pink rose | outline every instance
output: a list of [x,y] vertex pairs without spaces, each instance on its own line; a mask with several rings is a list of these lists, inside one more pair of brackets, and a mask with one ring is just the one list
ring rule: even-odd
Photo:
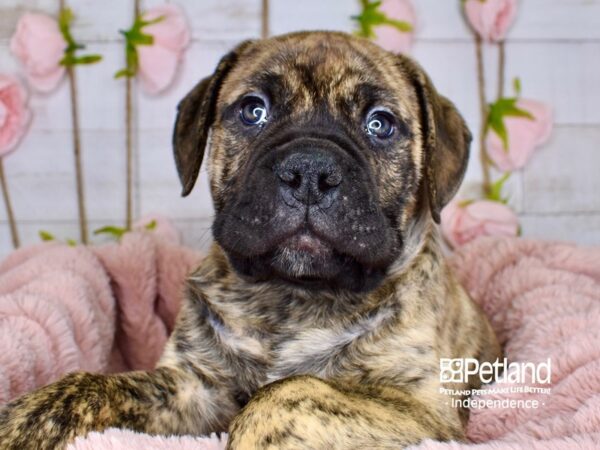
[[512,24],[516,16],[517,4],[517,0],[466,0],[464,7],[465,7],[466,16],[471,26],[478,34],[482,39],[488,42],[496,42],[504,40],[508,29]]
[[144,27],[142,32],[153,36],[154,40],[153,45],[137,45],[139,68],[139,73],[143,88],[150,94],[156,94],[168,87],[173,80],[184,49],[190,42],[190,32],[185,18],[181,9],[174,4],[167,4],[149,9],[143,16],[145,21],[150,21],[163,17],[159,22]]
[[14,149],[26,130],[30,120],[31,114],[27,106],[27,93],[25,88],[21,82],[12,76],[0,75],[0,157],[3,157]]
[[537,101],[525,99],[519,99],[516,103],[517,107],[530,113],[535,118],[504,116],[504,122],[508,136],[508,147],[505,148],[499,136],[491,129],[487,134],[486,138],[487,154],[499,170],[506,171],[511,171],[522,168],[530,159],[535,149],[546,141],[550,136],[553,126],[552,111],[550,107]]
[[514,212],[504,204],[487,200],[477,200],[462,206],[456,202],[452,202],[443,209],[441,216],[442,233],[450,245],[455,248],[464,244],[480,236],[516,236],[518,232],[518,220]]
[[33,13],[25,13],[20,19],[17,24],[16,30],[10,41],[10,48],[13,53],[20,61],[25,68],[28,81],[35,89],[44,92],[49,92],[57,86],[65,73],[65,68],[60,63],[67,45],[59,29],[57,21],[51,17],[46,15]]
[[[414,33],[414,31],[403,32],[391,25],[381,25],[373,27],[373,30],[376,36],[375,42],[384,49],[396,53],[408,53],[412,45]],[[383,13],[390,19],[406,22],[412,25],[414,30],[416,19],[414,8],[410,0],[383,0],[379,10]]]

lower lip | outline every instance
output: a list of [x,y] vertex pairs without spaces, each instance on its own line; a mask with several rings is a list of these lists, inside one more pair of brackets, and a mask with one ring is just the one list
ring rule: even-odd
[[330,247],[320,239],[311,234],[306,233],[302,233],[291,238],[284,244],[289,250],[312,254],[315,255],[321,255],[330,251]]

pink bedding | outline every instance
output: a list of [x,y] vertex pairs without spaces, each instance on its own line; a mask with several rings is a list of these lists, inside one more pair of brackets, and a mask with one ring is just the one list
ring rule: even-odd
[[[110,244],[89,248],[47,244],[26,248],[15,252],[0,265],[0,405],[24,392],[55,380],[68,372],[76,370],[113,371],[150,368],[155,363],[172,328],[181,297],[183,277],[202,259],[199,254],[179,245],[175,232],[167,222],[160,220],[157,229],[126,234],[120,244]],[[552,359],[551,394],[512,394],[511,398],[537,398],[546,405],[537,409],[473,409],[468,428],[471,444],[424,442],[417,449],[444,449],[465,448],[488,449],[600,449],[600,248],[583,248],[565,244],[515,239],[482,238],[464,247],[452,257],[451,262],[460,280],[489,316],[503,344],[510,361],[540,362]],[[99,449],[213,449],[224,448],[226,437],[154,437],[121,430],[109,430],[76,440],[70,450]]]

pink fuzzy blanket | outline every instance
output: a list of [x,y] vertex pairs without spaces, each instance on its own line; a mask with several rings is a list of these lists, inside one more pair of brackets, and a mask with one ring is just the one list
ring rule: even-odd
[[[88,248],[47,244],[23,249],[14,253],[0,265],[0,405],[19,394],[52,381],[72,370],[115,371],[153,367],[173,325],[181,294],[181,285],[186,273],[201,260],[199,255],[179,245],[174,231],[167,222],[160,221],[157,229],[126,234],[120,243]],[[490,317],[511,361],[540,362],[552,359],[551,394],[496,394],[490,398],[536,398],[545,404],[538,409],[473,409],[467,433],[474,444],[424,442],[418,449],[585,449],[600,448],[600,257],[600,248],[580,248],[572,245],[511,239],[482,238],[463,248],[451,257],[451,263],[463,284]],[[223,449],[226,437],[153,437],[122,430],[109,430],[78,439],[69,449]]]
[[69,372],[79,370],[108,372],[152,368],[159,358],[175,320],[186,274],[201,261],[201,255],[179,245],[177,233],[167,221],[158,219],[156,230],[127,233],[120,242],[93,247],[72,247],[52,242],[24,248],[13,253],[0,264],[0,405],[23,393],[56,380]]

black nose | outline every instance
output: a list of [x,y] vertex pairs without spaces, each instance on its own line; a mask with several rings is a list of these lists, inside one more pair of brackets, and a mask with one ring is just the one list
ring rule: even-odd
[[331,205],[336,191],[342,180],[341,169],[332,156],[320,151],[313,151],[309,152],[298,152],[290,154],[276,167],[275,171],[282,183],[284,199],[290,195],[299,202],[306,205],[318,204],[326,207]]

